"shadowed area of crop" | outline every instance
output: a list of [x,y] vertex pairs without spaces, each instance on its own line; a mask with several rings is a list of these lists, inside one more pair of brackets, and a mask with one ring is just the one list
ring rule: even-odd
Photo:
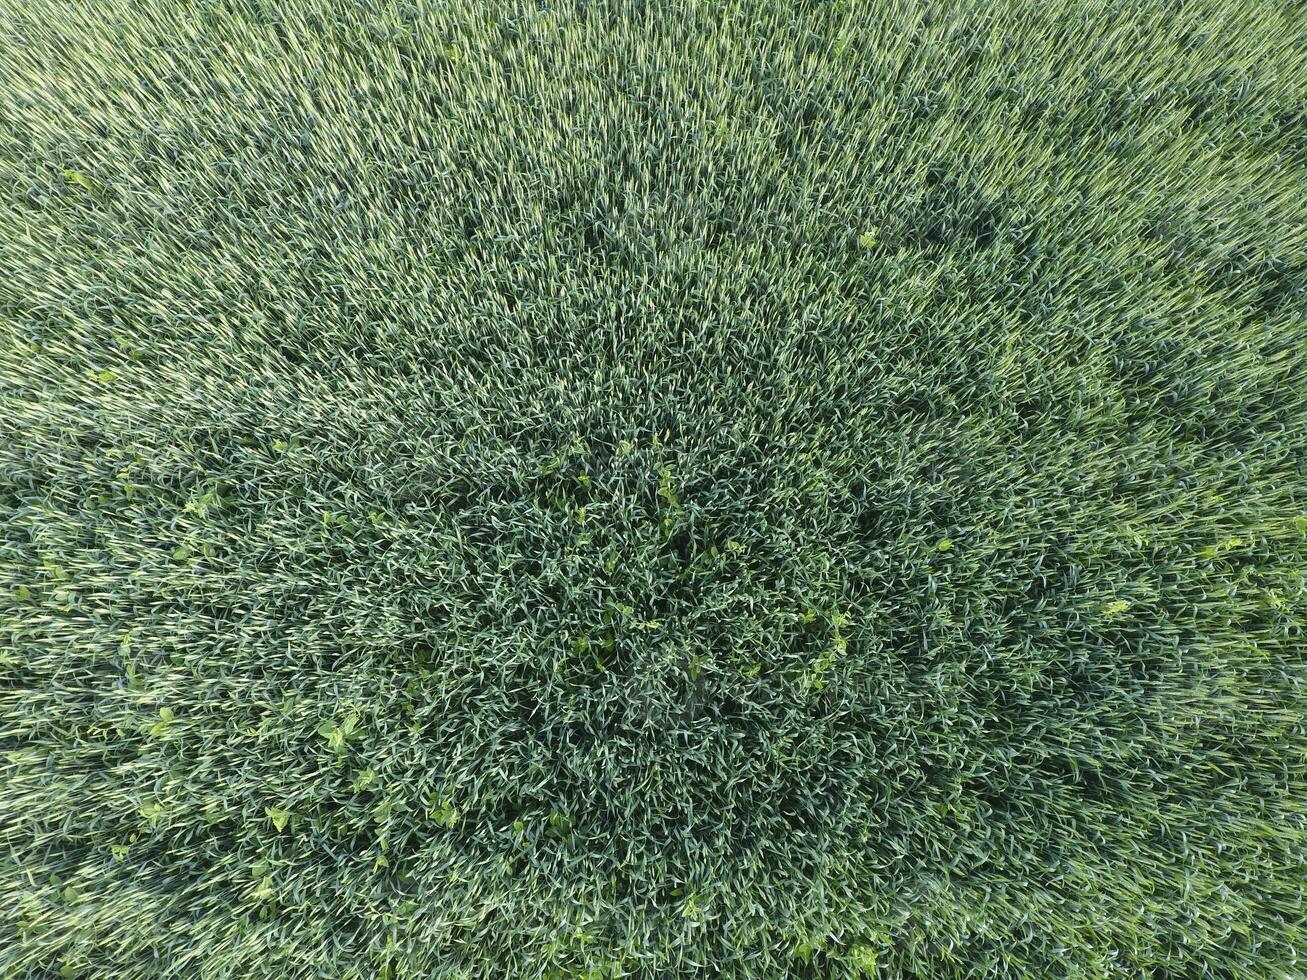
[[1307,12],[1296,2],[1014,2],[449,3],[0,0],[0,974],[7,978],[963,978],[1284,978],[1302,975],[1307,877]]

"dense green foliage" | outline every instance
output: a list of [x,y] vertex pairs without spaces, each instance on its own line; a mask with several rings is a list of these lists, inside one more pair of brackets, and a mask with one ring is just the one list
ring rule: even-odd
[[133,978],[1302,977],[1307,829],[1307,206],[1307,10],[1287,2],[557,4],[0,0],[0,976]]

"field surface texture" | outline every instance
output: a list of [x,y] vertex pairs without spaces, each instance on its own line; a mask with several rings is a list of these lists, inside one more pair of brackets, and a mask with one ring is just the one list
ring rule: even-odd
[[1307,8],[1283,0],[618,3],[0,0],[0,978],[503,980],[953,978],[1303,978],[1307,970]]

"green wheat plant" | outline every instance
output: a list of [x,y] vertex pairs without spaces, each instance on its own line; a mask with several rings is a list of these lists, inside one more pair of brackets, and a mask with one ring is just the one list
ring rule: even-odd
[[1307,12],[1293,0],[478,2],[471,0],[0,0],[0,977],[465,980],[644,978],[1291,978],[1307,976]]

